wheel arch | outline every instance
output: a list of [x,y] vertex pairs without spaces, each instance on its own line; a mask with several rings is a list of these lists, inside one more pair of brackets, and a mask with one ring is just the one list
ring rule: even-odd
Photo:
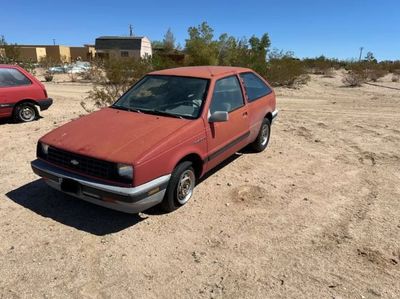
[[17,107],[18,106],[23,103],[30,103],[38,107],[39,107],[39,106],[38,102],[32,99],[24,99],[20,100],[14,104],[13,110],[13,114],[14,112]]
[[185,161],[189,161],[192,162],[194,170],[195,170],[196,177],[197,179],[200,178],[203,172],[203,166],[204,168],[203,161],[198,153],[191,153],[189,154],[188,154],[183,157],[176,163],[174,168],[176,168],[176,166]]
[[272,112],[268,112],[265,116],[264,118],[268,119],[271,124],[272,124],[273,116],[272,117]]

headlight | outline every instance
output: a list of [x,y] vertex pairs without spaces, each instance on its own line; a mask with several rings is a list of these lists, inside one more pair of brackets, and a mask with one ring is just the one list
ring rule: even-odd
[[40,143],[41,149],[43,154],[47,155],[48,153],[49,145],[42,143]]
[[117,167],[118,171],[118,175],[125,178],[132,179],[133,177],[133,167],[131,165],[121,164],[123,163],[118,163]]

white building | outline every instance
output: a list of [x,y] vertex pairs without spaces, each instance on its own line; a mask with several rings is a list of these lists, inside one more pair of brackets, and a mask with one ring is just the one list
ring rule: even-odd
[[152,49],[150,40],[146,36],[141,37],[127,36],[102,36],[97,38],[95,42],[96,56],[105,58],[112,57],[125,57],[144,58],[152,56]]

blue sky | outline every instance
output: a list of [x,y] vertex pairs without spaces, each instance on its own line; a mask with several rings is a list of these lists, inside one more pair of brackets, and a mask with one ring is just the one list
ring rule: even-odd
[[379,1],[365,0],[342,0],[264,1],[242,0],[220,1],[216,0],[186,1],[162,0],[142,1],[91,1],[47,1],[23,1],[2,1],[1,8],[0,34],[5,36],[8,42],[23,44],[52,44],[54,37],[57,44],[74,45],[81,45],[85,43],[93,43],[96,37],[102,35],[128,35],[128,25],[132,23],[135,34],[148,36],[152,40],[161,40],[166,30],[170,27],[174,33],[178,42],[184,45],[188,27],[207,21],[214,28],[216,37],[225,32],[237,37],[249,37],[254,34],[260,36],[266,32],[270,35],[272,47],[293,51],[297,57],[313,57],[323,55],[345,59],[358,57],[360,45],[364,47],[364,53],[371,50],[379,60],[392,59],[400,59],[400,0],[383,0]]

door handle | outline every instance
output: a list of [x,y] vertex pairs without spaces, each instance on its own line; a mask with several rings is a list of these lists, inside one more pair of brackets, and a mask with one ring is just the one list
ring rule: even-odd
[[242,116],[243,114],[243,117],[247,117],[248,116],[248,112],[246,111],[247,112],[243,112]]

